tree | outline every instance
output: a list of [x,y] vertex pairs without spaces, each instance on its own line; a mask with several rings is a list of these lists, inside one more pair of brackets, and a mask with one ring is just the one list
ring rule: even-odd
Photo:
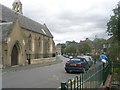
[[86,43],[88,42],[86,42],[79,44],[78,48],[79,52],[79,53],[88,54],[86,53],[91,53],[91,47]]
[[66,53],[74,53],[72,54],[76,53],[77,49],[76,45],[75,44],[72,44],[68,45],[65,49]]
[[120,47],[117,42],[113,42],[115,43],[112,43],[110,48],[108,49],[108,53],[110,57],[114,60],[116,60],[117,56],[118,57],[120,58],[120,53],[119,49]]
[[113,36],[115,39],[114,38],[114,43],[112,43],[111,47],[109,49],[109,54],[112,58],[116,59],[116,57],[119,57],[120,60],[120,1],[118,4],[118,7],[114,9],[113,10],[114,15],[112,16],[111,17],[108,23],[107,24],[107,30],[108,34]]
[[61,53],[64,54],[65,54],[66,50],[65,52],[66,45],[65,44],[61,44]]
[[101,38],[95,38],[93,41],[93,43],[94,47],[97,51],[102,49],[103,47],[103,43],[107,42],[106,41],[105,39]]
[[114,15],[110,17],[110,19],[108,23],[107,24],[107,31],[108,35],[112,35],[116,40],[120,41],[120,7],[118,4],[118,7],[114,9],[113,10]]

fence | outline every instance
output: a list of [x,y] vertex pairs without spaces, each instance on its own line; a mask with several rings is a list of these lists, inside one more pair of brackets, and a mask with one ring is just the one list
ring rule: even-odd
[[113,71],[112,76],[112,81],[111,86],[112,90],[120,90],[120,61],[114,61],[112,64],[112,73]]
[[80,74],[80,76],[76,76],[74,79],[70,79],[66,82],[62,82],[61,85],[61,90],[79,90],[88,89],[89,90],[90,89],[94,90],[92,89],[96,90],[96,88],[100,88],[101,85],[104,84],[105,81],[109,73],[111,73],[111,71],[112,65],[110,60],[109,64],[106,65],[102,64],[101,64],[90,70],[86,73]]
[[112,61],[111,60],[108,62],[109,64],[105,66],[103,63],[103,84],[104,84],[106,80],[108,75],[111,73],[112,73]]

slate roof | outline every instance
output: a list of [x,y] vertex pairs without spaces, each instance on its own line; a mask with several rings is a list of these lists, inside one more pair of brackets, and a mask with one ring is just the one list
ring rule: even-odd
[[6,36],[7,37],[11,30],[13,25],[13,23],[5,23],[0,25],[0,29],[2,29],[2,31],[0,33],[2,35],[2,39],[0,40],[5,41]]
[[110,43],[114,42],[115,38],[113,36],[109,38],[106,42],[106,43]]
[[[24,16],[21,14],[15,12],[9,8],[8,8],[5,6],[0,4],[0,11],[2,11],[2,17],[0,14],[0,21],[7,22],[13,22],[17,19],[19,19],[20,25],[21,27],[31,31],[45,35],[51,37],[53,37],[51,33],[47,27],[46,25],[43,25],[25,16]],[[9,28],[9,25],[3,25],[2,28],[2,34],[4,34],[3,37],[4,39],[5,37],[4,36],[6,36],[6,31],[9,30],[10,26]],[[41,30],[43,29],[45,32],[45,33]]]

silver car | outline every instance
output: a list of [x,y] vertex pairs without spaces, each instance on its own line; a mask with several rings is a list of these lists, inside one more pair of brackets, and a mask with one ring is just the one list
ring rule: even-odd
[[80,56],[78,57],[85,58],[89,65],[90,68],[92,66],[94,62],[92,57],[90,56],[82,55],[84,56]]

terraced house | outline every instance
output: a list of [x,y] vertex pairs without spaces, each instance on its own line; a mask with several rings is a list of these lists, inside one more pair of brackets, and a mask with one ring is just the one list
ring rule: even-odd
[[27,60],[41,58],[46,58],[53,57],[55,54],[55,45],[53,40],[53,36],[47,27],[46,24],[43,24],[43,25],[23,15],[22,10],[22,5],[20,1],[19,0],[15,0],[13,4],[13,9],[8,8],[5,6],[0,4],[0,13],[2,13],[2,17],[0,14],[0,26],[2,29],[2,61],[3,67],[21,65],[25,65],[29,63],[29,64],[31,63]]

